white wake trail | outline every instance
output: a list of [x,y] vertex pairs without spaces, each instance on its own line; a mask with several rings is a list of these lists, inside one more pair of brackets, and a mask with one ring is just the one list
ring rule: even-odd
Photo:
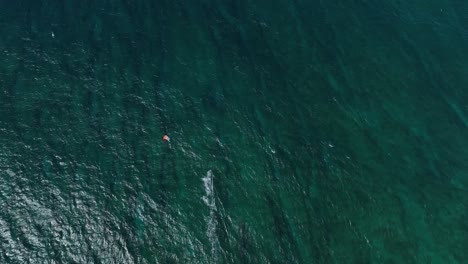
[[206,233],[210,243],[211,247],[211,263],[218,263],[218,255],[220,247],[219,240],[216,233],[217,226],[216,215],[217,208],[216,205],[214,184],[213,183],[214,176],[211,170],[209,170],[206,175],[206,176],[202,178],[204,185],[205,190],[205,194],[202,199],[209,209],[210,214],[206,219],[207,229]]

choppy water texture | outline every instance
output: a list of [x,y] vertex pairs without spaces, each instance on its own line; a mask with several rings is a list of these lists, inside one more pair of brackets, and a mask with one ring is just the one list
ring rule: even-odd
[[[468,263],[468,221],[468,1],[425,1],[203,0],[193,1],[171,0],[67,0],[0,0],[0,263]],[[166,132],[172,138],[169,145],[160,139]]]

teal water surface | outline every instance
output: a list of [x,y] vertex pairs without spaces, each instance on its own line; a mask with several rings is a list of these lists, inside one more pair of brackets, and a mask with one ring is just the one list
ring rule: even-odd
[[[189,1],[173,0],[67,0],[0,0],[0,263],[468,263],[468,101],[468,1],[420,1],[208,0]],[[170,135],[170,143],[161,141],[164,134]]]

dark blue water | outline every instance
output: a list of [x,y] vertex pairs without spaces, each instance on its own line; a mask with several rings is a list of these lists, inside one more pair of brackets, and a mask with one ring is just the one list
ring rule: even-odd
[[[116,1],[0,0],[0,263],[456,263],[467,263],[468,237],[468,1],[245,1],[198,1],[162,0]],[[166,133],[172,140],[168,143],[161,139]]]

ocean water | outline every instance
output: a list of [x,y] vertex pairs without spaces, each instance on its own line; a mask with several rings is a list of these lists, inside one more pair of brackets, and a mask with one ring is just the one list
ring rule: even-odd
[[[0,263],[398,263],[468,263],[468,2],[459,0],[392,1],[244,0],[113,0],[0,0]],[[170,135],[170,143],[161,141],[164,134]]]

